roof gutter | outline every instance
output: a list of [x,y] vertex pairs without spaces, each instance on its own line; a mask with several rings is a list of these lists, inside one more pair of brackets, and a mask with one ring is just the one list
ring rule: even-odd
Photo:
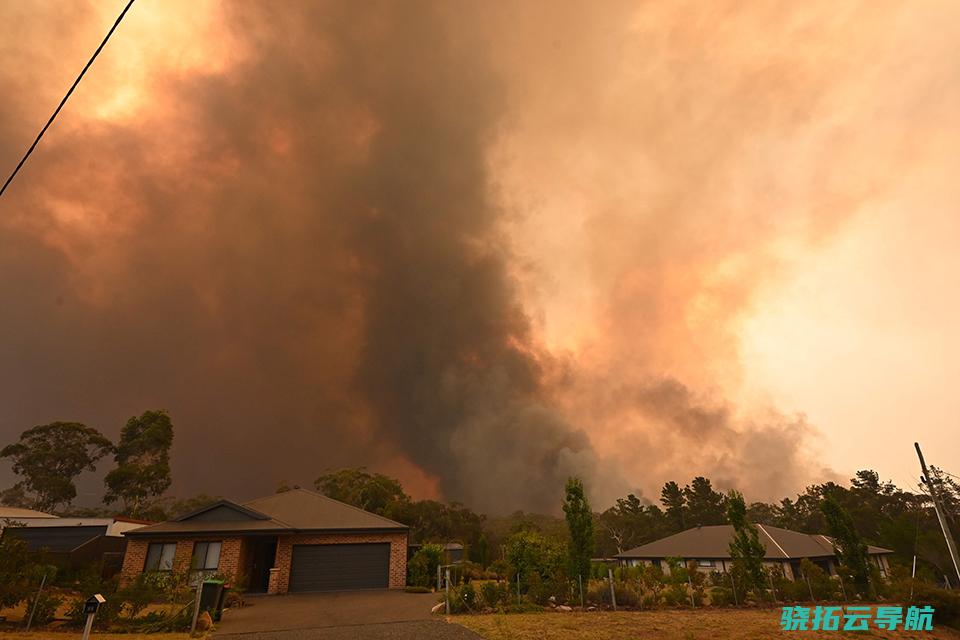
[[139,529],[125,532],[123,537],[180,538],[208,537],[228,535],[248,537],[280,535],[314,535],[359,534],[409,533],[409,527],[395,528],[334,529],[295,529],[289,528],[252,530],[248,529],[192,531],[146,531]]

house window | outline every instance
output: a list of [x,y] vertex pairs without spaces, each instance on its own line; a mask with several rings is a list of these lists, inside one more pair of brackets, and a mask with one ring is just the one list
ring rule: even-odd
[[701,559],[697,561],[699,567],[710,568],[715,566],[714,560],[705,559]]
[[192,569],[197,571],[206,570],[214,570],[218,569],[222,543],[218,541],[216,542],[198,542],[194,546],[192,565]]
[[148,547],[144,571],[172,571],[176,549],[176,543],[151,543]]

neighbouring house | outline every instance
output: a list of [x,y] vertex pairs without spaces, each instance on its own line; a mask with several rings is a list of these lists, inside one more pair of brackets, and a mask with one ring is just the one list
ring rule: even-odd
[[59,565],[72,567],[95,566],[103,577],[109,578],[120,571],[126,543],[125,533],[152,523],[122,517],[102,518],[62,518],[34,512],[41,515],[19,516],[7,519],[8,524],[1,535],[19,538],[25,542],[29,552],[44,553],[53,562]]
[[0,533],[6,526],[15,525],[25,519],[50,519],[57,518],[57,516],[43,512],[30,509],[0,505]]
[[[695,561],[700,572],[727,572],[733,567],[729,547],[735,533],[732,525],[717,525],[692,528],[629,550],[615,556],[621,566],[657,565],[669,574],[668,558],[679,558],[686,562]],[[800,562],[806,558],[822,568],[829,575],[837,575],[837,561],[831,539],[823,535],[802,533],[768,525],[757,524],[759,539],[765,549],[764,565],[769,567],[780,566],[788,579],[797,579],[800,575]],[[876,565],[882,576],[887,577],[889,570],[888,556],[894,551],[874,546],[868,546],[870,561]]]
[[189,572],[194,576],[217,574],[245,584],[248,593],[281,593],[365,589],[404,588],[406,581],[407,526],[309,490],[295,489],[242,503],[222,500],[170,521],[142,528],[130,533],[121,578],[124,585],[141,573],[153,571]]

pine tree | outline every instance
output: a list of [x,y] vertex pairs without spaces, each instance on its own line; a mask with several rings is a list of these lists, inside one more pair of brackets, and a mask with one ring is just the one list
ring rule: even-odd
[[867,547],[856,528],[853,520],[850,515],[833,496],[828,495],[821,501],[820,508],[826,521],[828,532],[831,536],[835,551],[839,562],[849,570],[856,586],[861,593],[867,593],[869,589],[869,575],[868,552]]
[[579,575],[584,576],[590,576],[590,562],[594,546],[594,528],[593,515],[586,497],[581,479],[575,478],[569,478],[566,484],[566,493],[563,508],[570,534],[569,557],[569,569],[571,577]]
[[671,520],[675,531],[685,530],[686,526],[686,501],[683,490],[681,490],[677,483],[673,481],[668,481],[664,486],[661,492],[661,503],[664,505],[667,517]]
[[764,586],[763,560],[765,553],[765,548],[759,541],[759,536],[756,527],[747,520],[745,500],[739,492],[731,491],[727,500],[727,513],[729,521],[734,530],[734,536],[729,545],[729,549],[733,562],[734,570],[740,579],[741,587],[747,590],[754,590],[758,595],[763,592]]

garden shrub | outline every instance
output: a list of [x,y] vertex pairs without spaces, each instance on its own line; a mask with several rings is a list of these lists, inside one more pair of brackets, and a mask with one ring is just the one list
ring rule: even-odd
[[942,588],[925,582],[917,581],[914,586],[914,595],[912,604],[916,606],[928,605],[934,607],[934,625],[941,625],[960,630],[960,593]]
[[413,556],[408,564],[408,575],[407,582],[409,586],[430,587],[436,583],[437,568],[443,563],[444,548],[438,544],[424,544]]
[[57,610],[65,599],[48,591],[43,591],[30,603],[26,613],[29,617],[29,611],[33,611],[32,625],[36,627],[41,627],[46,625],[53,621]]
[[566,574],[567,564],[567,552],[564,544],[533,531],[521,531],[511,536],[506,545],[505,554],[508,565],[511,584],[519,576],[520,590],[522,594],[527,594],[533,602],[544,604],[552,597],[562,602],[570,597],[570,580]]
[[479,611],[479,602],[476,591],[471,583],[467,583],[462,585],[450,588],[449,592],[450,606],[450,611],[452,614],[469,613]]
[[640,596],[636,588],[628,583],[624,582],[617,583],[615,580],[614,587],[617,605],[625,607],[638,607],[640,603]]
[[735,602],[733,596],[733,592],[732,588],[727,588],[720,586],[712,586],[709,591],[709,597],[710,605],[721,607],[733,605]]
[[[833,579],[819,566],[805,558],[800,562],[800,576],[796,576],[807,590],[807,596],[804,600],[809,600],[809,593],[812,589],[814,600],[840,600],[840,588],[839,581]],[[851,578],[843,577],[848,590],[847,595],[850,599],[853,582]],[[839,567],[841,573],[843,568]]]
[[663,590],[662,595],[663,602],[668,606],[690,606],[690,601],[686,583],[675,583],[669,585]]
[[495,609],[505,604],[509,597],[509,590],[506,584],[499,581],[484,581],[479,585],[480,593],[480,599],[483,606],[488,608]]
[[585,586],[585,591],[584,595],[586,604],[591,605],[610,604],[609,588],[607,582],[599,579],[597,580],[590,580],[589,584]]
[[464,561],[457,566],[462,576],[465,581],[497,579],[498,575],[493,571],[484,569],[479,563],[474,562]]

